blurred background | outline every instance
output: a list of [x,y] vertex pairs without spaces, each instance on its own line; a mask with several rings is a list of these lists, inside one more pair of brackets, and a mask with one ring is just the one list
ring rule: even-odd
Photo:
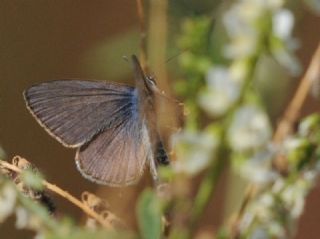
[[[75,150],[65,148],[47,134],[36,122],[27,110],[22,95],[22,91],[34,84],[50,80],[70,78],[91,79],[125,82],[132,85],[131,66],[122,57],[140,53],[139,37],[140,33],[135,1],[130,0],[114,1],[95,0],[91,1],[67,0],[63,1],[35,0],[2,0],[0,6],[0,144],[3,149],[2,156],[9,161],[14,155],[21,155],[36,165],[44,174],[48,180],[77,196],[86,190],[96,192],[108,200],[114,211],[134,228],[136,227],[132,202],[146,185],[151,185],[147,176],[136,186],[119,189],[98,186],[84,179],[76,169],[74,161]],[[183,52],[176,47],[176,38],[179,33],[182,20],[187,17],[214,12],[221,1],[176,0],[168,2],[162,23],[152,22],[153,18],[160,16],[150,14],[150,9],[146,8],[151,26],[155,24],[150,34],[154,42],[149,42],[150,54],[150,72],[156,75],[160,87],[170,94],[174,94],[173,83],[176,78],[181,78],[176,67],[177,63],[174,56]],[[297,4],[293,9],[296,19],[294,35],[300,41],[297,55],[303,68],[307,66],[320,38],[320,18],[304,5]],[[308,197],[305,210],[299,224],[296,239],[316,239],[320,233],[320,209],[319,205],[320,195],[319,183]],[[272,93],[266,94],[271,103],[268,107],[272,122],[276,124],[296,86],[301,74],[294,78],[287,77],[287,81],[269,81],[271,85],[264,86]],[[219,183],[217,197],[211,202],[202,223],[204,229],[212,231],[224,220],[228,206],[226,202],[227,187],[236,189],[238,184],[230,185],[233,181],[226,172]],[[0,226],[0,238],[28,238],[25,231],[15,230],[13,218]],[[81,216],[81,212],[71,204],[53,195],[58,210],[77,218]],[[318,101],[310,98],[301,115],[320,110]],[[168,45],[161,46],[162,27],[166,27],[164,40]],[[161,65],[167,71],[161,72],[157,64]],[[162,59],[174,58],[165,64]]]

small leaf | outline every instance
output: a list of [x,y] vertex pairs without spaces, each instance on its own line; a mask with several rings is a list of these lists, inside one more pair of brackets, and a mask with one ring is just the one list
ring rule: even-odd
[[161,237],[161,215],[160,204],[155,195],[151,190],[147,190],[142,193],[142,194],[138,202],[138,206],[137,210],[139,225],[142,236],[142,238],[147,239],[160,239]]

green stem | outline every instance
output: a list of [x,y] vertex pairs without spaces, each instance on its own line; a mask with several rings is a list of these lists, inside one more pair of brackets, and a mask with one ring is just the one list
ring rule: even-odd
[[197,227],[201,217],[210,200],[213,196],[216,188],[217,183],[228,162],[229,155],[229,151],[226,145],[225,140],[225,132],[223,132],[221,145],[218,152],[216,161],[214,160],[211,166],[208,170],[208,172],[205,176],[201,183],[199,190],[196,196],[194,206],[192,211],[191,224],[191,232],[194,231]]
[[257,62],[258,62],[258,56],[253,56],[250,60],[250,69],[248,73],[245,81],[242,87],[239,99],[230,109],[225,116],[226,117],[221,118],[221,122],[220,122],[222,130],[220,134],[220,143],[216,157],[202,181],[200,187],[196,196],[194,205],[191,216],[190,225],[190,230],[189,237],[192,237],[197,228],[204,211],[213,196],[215,192],[216,186],[229,160],[230,152],[226,138],[227,129],[228,129],[231,123],[234,114],[238,108],[243,102],[247,91],[249,90],[252,80],[253,80]]

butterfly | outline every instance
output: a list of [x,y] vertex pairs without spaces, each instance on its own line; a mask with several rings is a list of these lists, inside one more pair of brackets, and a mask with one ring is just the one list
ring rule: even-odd
[[77,168],[84,177],[96,183],[115,187],[131,185],[137,182],[142,175],[147,165],[154,180],[158,180],[157,169],[157,164],[168,164],[169,160],[158,132],[155,97],[159,90],[154,79],[144,73],[136,55],[132,55],[131,59],[134,73],[135,87],[108,82],[80,80],[58,80],[35,85],[24,91],[24,98],[28,109],[42,127],[52,136],[66,147],[77,148],[75,159]]

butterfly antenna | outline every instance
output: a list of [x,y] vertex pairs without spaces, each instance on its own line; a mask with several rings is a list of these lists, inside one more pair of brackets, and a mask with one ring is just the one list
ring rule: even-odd
[[184,49],[180,52],[179,52],[176,54],[168,58],[165,63],[167,63],[172,60],[186,52],[190,50],[190,48],[186,48]]

